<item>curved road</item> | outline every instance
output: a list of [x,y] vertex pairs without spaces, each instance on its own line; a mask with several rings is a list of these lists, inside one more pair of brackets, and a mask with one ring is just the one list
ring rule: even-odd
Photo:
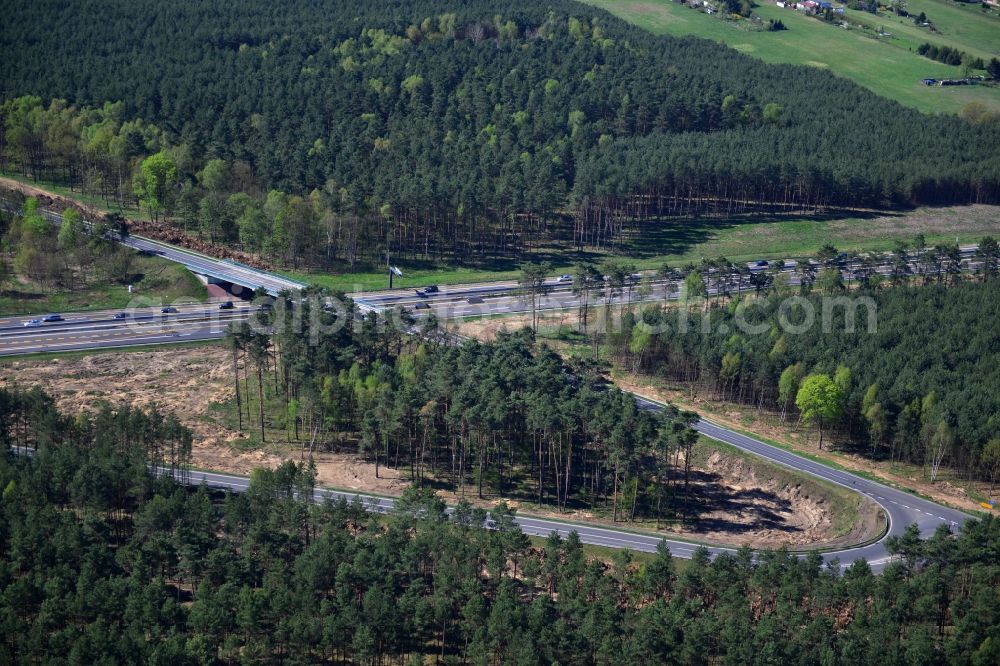
[[[65,321],[23,325],[33,317],[0,319],[0,356],[47,351],[61,351],[146,344],[161,344],[222,337],[228,322],[247,318],[253,310],[242,306],[222,312],[210,305],[179,306],[177,313],[162,314],[154,310],[135,310],[126,321],[113,318],[114,312],[77,313],[65,316]],[[930,536],[941,524],[955,529],[971,516],[907,493],[819,463],[702,419],[695,426],[700,433],[781,465],[864,494],[883,508],[889,520],[888,536],[901,534],[908,525],[916,523],[922,536]],[[302,287],[300,283],[235,264],[206,257],[154,241],[134,237],[122,240],[126,244],[186,265],[192,270],[247,286],[260,286],[274,293],[282,289]],[[585,543],[653,552],[662,538],[658,535],[522,516],[517,521],[527,534],[544,536],[554,531],[564,535],[575,529]],[[516,283],[493,283],[450,288],[425,300],[454,304],[473,298],[476,312],[452,311],[452,315],[493,314],[527,309],[522,299],[516,296]],[[824,553],[826,561],[838,558],[843,566],[864,557],[878,571],[890,560],[882,539],[873,544]],[[363,310],[376,310],[400,304],[411,305],[424,300],[408,290],[375,294],[356,294],[355,299]],[[250,480],[238,476],[200,472],[190,474],[190,481],[242,491],[248,486]],[[547,283],[563,296],[550,307],[571,307],[577,304],[566,283],[552,280]],[[685,541],[666,540],[673,555],[689,558],[697,546]],[[360,495],[373,510],[386,511],[392,507],[392,499]],[[330,490],[316,490],[316,500],[332,496],[353,497],[357,494]],[[645,409],[660,410],[660,404],[636,395],[637,402]],[[975,247],[962,247],[963,258],[968,262]],[[713,554],[733,549],[711,547]],[[488,303],[482,297],[493,296]]]
[[[967,514],[938,505],[905,492],[826,466],[702,419],[695,428],[704,435],[792,469],[837,484],[866,495],[884,509],[889,521],[888,534],[877,542],[854,548],[844,548],[823,553],[823,558],[827,563],[837,558],[843,568],[857,560],[866,559],[874,571],[880,571],[891,559],[885,548],[885,537],[902,533],[908,525],[916,523],[923,537],[930,536],[942,524],[954,529],[970,518]],[[654,552],[661,541],[665,541],[674,557],[690,558],[699,545],[690,542],[664,538],[655,534],[519,515],[515,521],[526,534],[544,537],[555,531],[564,537],[575,530],[584,543],[614,548],[625,548],[642,552]],[[313,500],[359,498],[369,510],[384,513],[391,511],[394,501],[390,498],[336,490],[316,489]],[[233,475],[198,471],[189,473],[188,483],[205,484],[242,493],[249,485],[249,478]],[[657,410],[661,408],[659,404],[637,396],[637,401],[643,408]],[[736,552],[733,548],[706,546],[710,553]]]
[[[865,495],[883,508],[889,521],[889,527],[885,537],[873,543],[857,547],[833,550],[823,553],[824,562],[838,560],[843,568],[860,559],[865,559],[875,571],[880,571],[891,559],[885,547],[885,538],[891,535],[901,535],[909,524],[917,524],[922,536],[928,537],[943,524],[953,530],[972,517],[962,512],[944,507],[906,492],[829,467],[723,427],[708,420],[700,419],[695,428],[702,434],[783,466],[842,486]],[[554,531],[564,537],[575,530],[584,543],[614,548],[625,548],[642,552],[654,552],[661,541],[665,541],[674,557],[690,558],[699,545],[687,541],[667,539],[652,533],[588,525],[583,523],[519,516],[515,521],[527,535],[545,537]],[[350,501],[358,497],[369,510],[384,513],[390,512],[395,502],[390,498],[336,490],[317,489],[314,494],[315,501],[344,498]],[[204,484],[241,493],[249,486],[249,478],[234,475],[206,472],[191,472],[188,483]],[[636,395],[637,402],[645,409],[658,410],[662,405]],[[734,548],[706,546],[711,554],[736,552]]]
[[[701,419],[694,428],[704,435],[789,468],[844,487],[867,496],[884,510],[889,522],[889,527],[886,536],[901,535],[908,525],[916,523],[923,537],[929,537],[943,524],[953,530],[972,517],[963,512],[943,506],[905,491],[896,489],[820,463],[723,427],[706,419]],[[875,543],[855,548],[841,549],[825,553],[824,560],[838,558],[845,564],[861,558],[866,559],[874,569],[881,569],[889,559],[883,538]],[[642,398],[637,398],[640,404],[650,402]]]
[[[64,321],[23,326],[31,317],[0,319],[0,356],[46,351],[60,351],[124,346],[136,344],[165,344],[222,337],[229,321],[245,319],[255,310],[240,303],[235,310],[219,311],[215,305],[178,306],[179,312],[165,315],[154,309],[132,311],[127,321],[113,319],[113,311],[67,314]],[[889,522],[888,536],[901,534],[908,525],[915,523],[924,537],[929,536],[942,524],[954,529],[970,518],[966,513],[941,506],[908,493],[819,463],[702,419],[695,428],[706,436],[723,442],[770,461],[866,495],[883,508]],[[585,543],[650,552],[654,551],[662,538],[654,534],[523,516],[517,521],[528,535],[545,536],[554,531],[564,536],[575,529]],[[878,571],[890,560],[882,539],[876,543],[824,553],[825,561],[837,557],[844,566],[863,557]],[[240,491],[248,487],[248,479],[232,475],[197,472],[191,475],[191,481]],[[690,557],[697,546],[688,542],[668,539],[667,543],[672,553],[680,557]],[[391,499],[361,496],[375,510],[388,510],[392,505]],[[327,496],[355,497],[354,493],[322,490],[317,492],[318,500]],[[658,410],[662,405],[637,395],[636,401],[645,409]],[[711,553],[730,552],[734,549],[710,547]]]

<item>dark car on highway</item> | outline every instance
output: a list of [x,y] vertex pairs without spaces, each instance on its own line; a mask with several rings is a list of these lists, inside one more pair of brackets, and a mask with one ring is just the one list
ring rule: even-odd
[[51,314],[43,318],[43,322],[59,322],[64,321],[63,317],[58,314]]
[[166,314],[171,313],[177,313],[178,311],[175,307],[169,306],[168,306],[161,308],[160,312]]
[[125,312],[120,312],[113,315],[113,319],[119,320],[128,318],[128,314]]
[[218,307],[222,310],[233,309],[234,305],[232,301],[225,301],[220,303]]
[[438,286],[434,285],[429,285],[422,288],[426,295],[427,294],[437,293],[439,291]]

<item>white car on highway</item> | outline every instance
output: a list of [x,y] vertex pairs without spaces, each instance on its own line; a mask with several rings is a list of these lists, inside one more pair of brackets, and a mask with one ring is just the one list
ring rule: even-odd
[[39,319],[35,318],[24,322],[23,325],[25,327],[32,327],[41,326],[43,322]]

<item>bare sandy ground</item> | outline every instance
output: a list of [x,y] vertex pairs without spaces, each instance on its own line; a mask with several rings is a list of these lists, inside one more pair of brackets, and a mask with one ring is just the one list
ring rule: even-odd
[[615,383],[622,388],[664,402],[670,402],[683,409],[688,409],[711,415],[712,419],[725,426],[755,433],[765,438],[826,459],[853,471],[865,472],[889,484],[912,489],[931,499],[963,510],[982,511],[978,502],[970,498],[965,488],[943,481],[931,484],[917,476],[895,473],[884,463],[872,461],[860,456],[838,451],[818,450],[818,440],[811,431],[798,430],[787,424],[783,426],[775,425],[762,418],[751,415],[753,410],[745,412],[734,409],[731,405],[720,404],[700,397],[691,398],[686,392],[660,388],[644,377],[637,378],[620,373],[615,376]]
[[[55,396],[60,408],[72,412],[95,409],[101,402],[147,407],[154,405],[165,411],[174,411],[194,433],[193,462],[198,467],[248,474],[254,467],[275,466],[287,458],[298,459],[303,455],[296,445],[276,441],[258,449],[248,449],[246,437],[223,426],[211,403],[230,400],[233,396],[231,358],[223,348],[213,346],[159,351],[101,353],[77,357],[37,360],[13,360],[0,364],[0,386],[41,387]],[[745,462],[714,454],[702,469],[696,469],[695,485],[704,504],[698,529],[673,532],[707,541],[766,547],[837,542],[832,519],[823,497],[808,497],[795,487],[785,487],[769,479],[759,479]],[[319,482],[323,485],[396,496],[408,485],[407,470],[381,469],[377,479],[374,465],[351,454],[323,453],[315,457]],[[561,514],[526,507],[533,515],[549,515],[581,520],[600,520],[585,510]],[[450,502],[458,499],[455,493],[447,492],[441,494]],[[487,507],[498,498],[473,502]],[[465,496],[474,501],[474,489]],[[649,522],[636,527],[653,527]]]
[[[858,455],[840,451],[818,450],[816,436],[810,431],[796,428],[791,424],[777,425],[759,416],[751,409],[743,410],[697,396],[693,400],[687,391],[664,389],[649,377],[635,376],[625,372],[615,372],[613,379],[616,385],[626,390],[664,402],[670,402],[682,408],[711,415],[713,419],[726,426],[756,433],[765,438],[826,459],[853,471],[868,473],[892,485],[910,488],[936,501],[967,511],[982,511],[979,501],[970,498],[966,488],[941,479],[933,484],[914,474],[905,474],[890,468],[886,463],[873,461]],[[494,339],[500,330],[513,331],[530,324],[530,315],[525,314],[499,318],[470,319],[452,323],[458,333],[486,341]],[[556,331],[560,326],[577,327],[578,319],[575,311],[546,312],[540,319],[539,330]],[[547,341],[557,351],[565,345],[558,341]],[[593,317],[594,325],[599,325],[599,317]]]
[[701,478],[699,496],[705,499],[709,509],[700,513],[699,521],[693,528],[679,533],[696,535],[700,539],[722,543],[746,543],[759,547],[822,545],[827,546],[848,545],[865,541],[876,535],[881,527],[878,507],[866,499],[858,498],[857,511],[858,518],[846,533],[838,535],[829,498],[816,488],[762,474],[751,461],[715,450],[709,455],[706,464],[694,466],[696,478]]
[[[500,330],[515,331],[531,324],[531,313],[522,313],[499,317],[479,317],[450,321],[450,327],[462,335],[476,338],[483,341],[493,341]],[[561,325],[576,326],[578,322],[578,316],[575,310],[548,311],[539,315],[539,330],[556,329]]]
[[[145,352],[117,352],[48,360],[8,361],[0,365],[0,386],[40,387],[54,396],[60,408],[72,412],[94,410],[103,402],[144,407],[156,406],[163,411],[174,412],[194,433],[193,462],[196,467],[247,474],[256,467],[278,465],[287,457],[296,458],[298,453],[279,443],[270,444],[261,449],[247,450],[245,436],[224,427],[211,408],[213,402],[225,402],[233,398],[231,355],[220,346]],[[324,454],[317,458],[319,481],[325,485],[387,494],[400,493],[406,484],[389,474],[389,478],[375,479],[373,465],[346,455]]]

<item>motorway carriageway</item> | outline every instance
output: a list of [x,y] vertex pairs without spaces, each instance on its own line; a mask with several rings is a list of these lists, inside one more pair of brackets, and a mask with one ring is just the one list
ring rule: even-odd
[[[222,310],[212,303],[174,306],[179,310],[175,313],[161,313],[159,308],[131,308],[127,310],[110,310],[65,314],[61,322],[45,322],[32,326],[25,326],[26,322],[36,319],[40,320],[42,315],[0,318],[0,356],[7,356],[37,353],[176,343],[190,341],[220,339],[231,322],[246,320],[256,309],[247,303],[235,302],[233,309]],[[114,315],[123,312],[128,315],[123,319],[115,319]]]
[[[845,487],[865,495],[884,509],[890,522],[886,536],[902,534],[909,524],[916,522],[923,536],[930,536],[941,524],[954,529],[970,517],[965,514],[916,497],[908,493],[831,468],[734,432],[703,419],[696,428],[708,437],[722,441],[782,465]],[[519,515],[515,521],[527,535],[545,537],[554,532],[565,538],[571,531],[576,531],[584,543],[612,548],[625,548],[641,552],[654,552],[661,541],[665,541],[672,555],[689,559],[699,545],[688,541],[667,538],[651,533],[619,528]],[[821,556],[826,563],[837,560],[843,568],[863,557],[875,571],[881,571],[891,559],[884,546],[884,537],[875,542],[853,547],[830,550]],[[367,510],[385,514],[393,511],[394,499],[360,493],[318,488],[314,492],[313,501],[337,500],[360,501]],[[244,492],[249,486],[249,478],[229,474],[193,471],[186,480],[190,484],[202,484],[237,492]],[[736,552],[733,547],[705,546],[712,555]],[[659,409],[658,404],[636,397],[641,406],[648,409]]]
[[[90,312],[65,315],[66,320],[28,328],[23,325],[30,317],[0,319],[0,355],[24,354],[39,351],[63,351],[146,344],[165,344],[222,337],[229,322],[246,319],[255,309],[242,303],[232,310],[221,310],[215,305],[178,306],[179,313],[163,315],[158,309],[134,310],[128,320],[113,320],[114,311]],[[888,535],[899,535],[909,524],[916,523],[922,536],[928,537],[942,524],[954,529],[970,517],[962,512],[941,506],[913,495],[816,462],[702,419],[695,426],[702,434],[773,462],[866,495],[883,509],[889,521]],[[564,536],[575,529],[585,543],[651,552],[661,540],[660,536],[620,529],[522,516],[518,521],[526,533],[544,537],[554,530]],[[824,555],[827,560],[837,558],[845,565],[863,557],[878,571],[890,560],[883,539],[860,547],[835,550]],[[192,474],[192,482],[205,482],[238,491],[246,488],[248,480],[238,476],[197,472]],[[667,541],[672,553],[680,557],[690,557],[695,546],[688,542],[672,539]],[[360,495],[363,500],[382,510],[391,508],[393,500]],[[637,402],[645,409],[658,410],[661,405],[636,395]],[[731,552],[729,548],[711,547],[712,553]],[[336,496],[344,494],[333,491],[317,491],[322,498],[328,492]]]
[[[213,304],[177,306],[178,313],[162,314],[158,308],[131,309],[129,319],[113,319],[114,311],[63,314],[66,320],[25,327],[24,322],[41,316],[0,319],[0,356],[52,351],[65,351],[161,344],[221,338],[230,321],[246,320],[254,308],[241,302],[232,310],[220,310]],[[888,534],[901,534],[907,525],[915,522],[925,538],[941,525],[955,527],[968,519],[967,515],[889,487],[831,468],[702,419],[696,426],[701,433],[777,463],[865,494],[883,508],[890,522]],[[419,302],[432,302],[435,309],[451,316],[492,315],[528,310],[527,299],[517,295],[519,287],[514,281],[447,288],[429,298],[417,298],[411,290],[353,295],[363,311],[389,309],[397,305],[412,306]],[[564,535],[575,529],[586,543],[645,551],[654,550],[661,536],[559,521],[522,517],[518,520],[527,534],[545,536],[554,530]],[[258,282],[270,290],[289,288],[298,283],[226,262],[222,262],[152,241],[132,237],[125,243],[184,264],[197,271],[222,273],[234,268],[273,280]],[[873,544],[826,553],[825,559],[838,558],[844,565],[864,556],[877,571],[890,559],[882,539]],[[550,279],[546,284],[552,291],[541,304],[542,309],[560,309],[579,305],[568,283]],[[247,480],[241,477],[200,472],[191,476],[194,482],[204,481],[236,490],[246,489]],[[695,546],[685,541],[667,540],[673,554],[689,558]],[[654,285],[653,298],[676,297],[676,282]],[[368,497],[375,507],[387,510],[393,500]],[[455,307],[462,299],[491,299],[469,304],[474,308]],[[658,405],[638,396],[638,403],[648,409],[659,409]],[[976,248],[967,246],[961,249],[967,264]],[[603,303],[603,297],[597,293],[594,304]],[[724,548],[710,548],[716,553],[732,550]],[[628,299],[624,293],[615,302]]]
[[[364,310],[384,310],[399,307],[409,309],[419,316],[423,313],[432,312],[441,320],[522,313],[530,309],[529,301],[516,281],[498,281],[494,282],[441,287],[437,293],[418,296],[415,289],[401,289],[347,294]],[[573,293],[572,281],[549,278],[545,282],[538,304],[538,310],[564,310],[579,307],[581,299]],[[653,280],[650,285],[653,291],[643,302],[678,298],[681,282]],[[747,292],[756,290],[745,278],[740,284],[737,274],[730,274],[727,293]],[[973,270],[979,265],[973,261],[977,245],[961,246],[964,270]],[[784,261],[782,272],[790,276],[789,284],[796,287],[799,283],[795,261]],[[591,291],[591,305],[599,306],[606,303],[603,284]],[[620,295],[611,300],[613,304],[626,303],[629,298],[629,289],[623,288]],[[892,269],[891,262],[885,261],[876,268],[881,275],[890,276]],[[854,280],[855,263],[850,263],[842,272],[845,280]],[[754,265],[752,261],[748,266],[751,273],[767,272],[770,267]],[[640,284],[634,281],[631,293],[632,303],[637,304],[636,293]],[[709,286],[707,295],[714,296],[718,289]],[[913,274],[917,274],[917,266],[911,262],[910,267]],[[708,276],[713,282],[717,279],[714,273]]]
[[[922,536],[927,538],[943,525],[953,531],[971,517],[963,512],[945,507],[903,491],[822,464],[726,428],[703,418],[694,427],[706,437],[723,442],[780,465],[843,487],[863,495],[882,508],[889,523],[884,537],[856,547],[835,548],[821,554],[825,563],[837,561],[842,568],[864,558],[875,572],[880,571],[892,560],[885,547],[885,537],[901,535],[910,524],[916,524]],[[515,521],[527,535],[545,537],[554,532],[565,538],[571,531],[576,531],[584,543],[612,548],[625,548],[640,552],[654,553],[660,541],[665,541],[672,555],[689,559],[698,547],[697,543],[664,537],[649,532],[519,515]],[[317,488],[312,498],[317,502],[332,500],[360,501],[367,510],[384,514],[392,512],[394,500],[390,498],[345,491]],[[237,492],[244,492],[249,486],[249,478],[229,474],[195,471],[185,480],[192,484],[202,484]],[[663,405],[636,395],[637,403],[644,409],[659,410]],[[712,555],[736,552],[733,547],[705,546]]]
[[[526,534],[545,538],[555,531],[565,538],[572,531],[576,531],[584,543],[612,548],[625,548],[641,552],[655,552],[657,546],[663,539],[655,535],[556,520],[536,518],[518,515],[516,522]],[[345,500],[349,502],[359,500],[368,511],[387,514],[393,510],[394,500],[390,498],[329,489],[316,488],[312,499],[317,502]],[[186,482],[192,485],[204,484],[211,487],[224,489],[234,492],[245,492],[249,486],[249,478],[235,475],[198,471],[192,471],[187,474]],[[689,559],[699,545],[683,541],[667,540],[671,553],[676,556]],[[709,548],[713,553],[736,552],[730,548]]]

